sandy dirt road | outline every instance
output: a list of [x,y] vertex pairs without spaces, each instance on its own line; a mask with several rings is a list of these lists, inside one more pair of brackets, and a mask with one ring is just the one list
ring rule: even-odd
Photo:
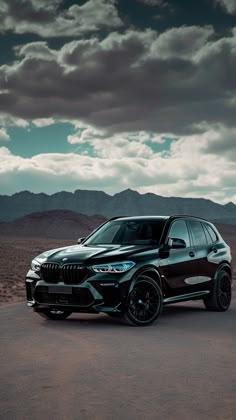
[[1,404],[0,420],[43,419],[64,420],[151,419],[187,419],[214,419],[230,420],[236,418],[236,300],[227,313],[210,313],[204,310],[201,302],[194,302],[165,307],[162,315],[154,325],[144,328],[129,327],[104,315],[73,314],[67,321],[47,321],[35,314],[23,303],[11,304],[0,308],[1,321],[0,330],[0,352],[1,374],[0,384]]

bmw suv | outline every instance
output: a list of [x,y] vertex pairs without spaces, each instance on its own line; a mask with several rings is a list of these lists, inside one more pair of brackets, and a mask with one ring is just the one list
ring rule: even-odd
[[124,318],[130,325],[143,326],[149,325],[155,321],[161,313],[163,305],[178,302],[201,299],[208,310],[225,311],[230,307],[232,278],[230,249],[214,225],[206,220],[190,216],[174,216],[118,217],[110,219],[95,230],[88,237],[79,239],[77,245],[47,251],[34,258],[26,278],[27,304],[43,317],[56,320],[67,318],[72,312],[105,313],[111,316]]

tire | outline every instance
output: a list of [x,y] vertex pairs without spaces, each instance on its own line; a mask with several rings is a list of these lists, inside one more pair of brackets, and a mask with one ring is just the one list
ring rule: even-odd
[[146,326],[150,325],[157,319],[160,314],[162,310],[163,302],[163,297],[161,289],[157,283],[150,277],[144,274],[138,277],[131,292],[128,297],[128,301],[126,307],[126,309],[123,315],[125,320],[129,325],[136,326]]
[[203,301],[205,306],[207,310],[214,311],[222,312],[226,311],[229,307],[231,302],[231,279],[228,273],[227,272],[222,270],[218,273],[214,283],[214,287],[213,290],[210,295],[204,297]]
[[72,312],[70,311],[63,311],[52,309],[44,309],[46,310],[36,312],[37,314],[46,319],[55,320],[64,320],[70,316]]

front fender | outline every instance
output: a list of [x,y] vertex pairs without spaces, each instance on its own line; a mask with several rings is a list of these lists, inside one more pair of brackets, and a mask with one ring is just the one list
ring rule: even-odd
[[220,271],[224,270],[230,275],[231,279],[231,284],[232,282],[232,268],[230,264],[231,263],[226,262],[222,262],[217,269],[214,277],[214,280],[216,280],[217,276]]
[[149,275],[152,279],[156,281],[161,288],[162,290],[163,288],[163,286],[161,276],[159,272],[156,267],[152,266],[153,265],[149,265],[139,269],[134,275],[130,284],[129,290],[127,296],[127,298],[132,291],[134,287],[136,280],[137,282],[138,277],[144,274]]

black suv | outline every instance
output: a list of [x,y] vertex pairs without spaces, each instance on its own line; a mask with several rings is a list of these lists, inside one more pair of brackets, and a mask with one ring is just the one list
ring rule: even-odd
[[27,304],[42,316],[51,319],[66,319],[72,312],[105,313],[111,316],[123,317],[132,325],[145,326],[154,322],[161,312],[163,304],[167,304],[198,299],[202,299],[207,309],[215,311],[225,311],[229,308],[231,300],[231,259],[230,248],[224,241],[214,225],[203,219],[182,215],[180,216],[161,216],[117,217],[106,222],[88,236],[79,240],[77,245],[56,249],[45,252],[34,259],[26,278]]

